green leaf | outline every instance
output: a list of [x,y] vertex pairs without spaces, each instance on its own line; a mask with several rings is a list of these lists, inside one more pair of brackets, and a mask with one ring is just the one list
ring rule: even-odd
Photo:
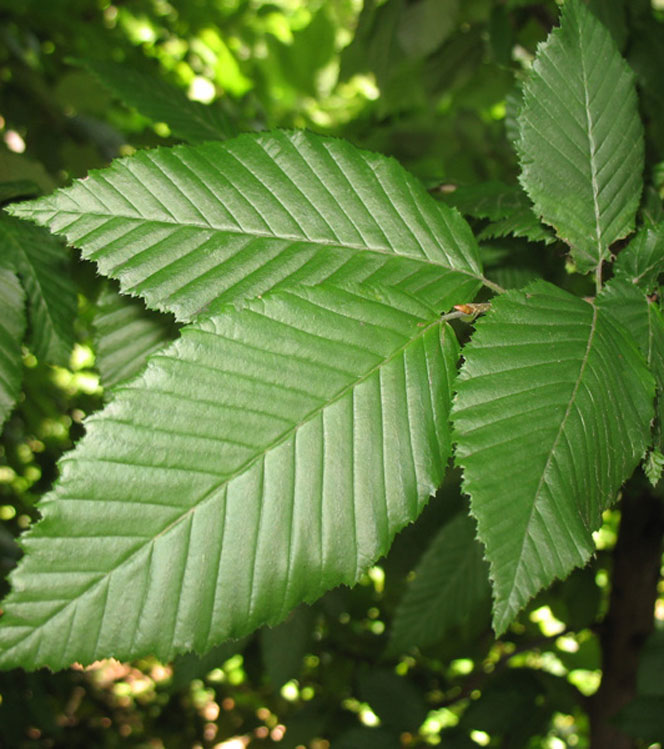
[[301,606],[291,613],[287,619],[274,628],[265,628],[260,631],[260,639],[261,649],[265,670],[273,688],[278,689],[286,682],[299,675],[304,657],[310,644],[313,624],[312,608]]
[[440,640],[452,629],[467,626],[476,618],[480,617],[483,609],[487,610],[490,597],[488,566],[483,558],[483,548],[475,538],[476,531],[474,520],[463,513],[459,513],[452,521],[442,527],[421,559],[415,571],[415,578],[408,586],[395,614],[389,650],[396,655],[412,646],[426,647]]
[[636,467],[648,444],[655,384],[639,352],[622,327],[597,307],[541,280],[521,291],[511,291],[494,299],[491,311],[478,322],[472,341],[465,347],[453,414],[457,440],[456,458],[464,473],[464,488],[471,498],[471,509],[478,521],[479,537],[486,546],[494,592],[494,629],[501,634],[532,595],[588,560],[594,550],[591,532],[600,526],[602,511],[612,504],[622,483]]
[[445,309],[473,298],[481,278],[477,244],[467,224],[455,211],[436,203],[416,180],[391,159],[357,149],[346,142],[295,131],[241,136],[226,144],[216,143],[140,152],[40,200],[11,207],[14,214],[33,219],[65,237],[98,264],[101,273],[119,280],[123,293],[142,296],[151,308],[174,312],[179,321],[190,321],[203,307],[212,312],[228,302],[260,295],[277,285],[316,284],[328,278],[337,284],[362,281],[399,287]]
[[106,60],[86,60],[81,63],[114,95],[126,104],[153,121],[167,123],[173,136],[193,144],[211,140],[222,140],[235,135],[237,131],[219,103],[207,105],[189,99],[181,89],[168,83],[159,75],[148,75],[126,64],[121,64]]
[[664,456],[658,449],[651,449],[646,457],[644,461],[643,468],[645,475],[653,487],[656,486],[661,478],[664,467]]
[[380,668],[366,671],[358,677],[358,692],[360,699],[368,703],[383,725],[388,728],[399,731],[416,731],[424,720],[426,716],[426,707],[423,696],[415,685],[407,679],[398,675],[392,670]]
[[400,291],[300,287],[270,295],[182,329],[182,338],[150,359],[146,370],[136,379],[116,389],[110,405],[86,421],[86,437],[60,462],[61,480],[39,507],[44,518],[21,539],[25,555],[11,577],[13,590],[2,606],[0,666],[63,668],[75,660],[85,664],[110,654],[125,660],[149,653],[166,660],[189,648],[201,653],[227,638],[240,637],[264,623],[277,624],[297,603],[313,600],[340,583],[351,585],[389,547],[396,532],[417,517],[442,479],[450,448],[448,413],[459,348],[453,333],[434,310]]
[[12,410],[21,390],[22,374],[22,368],[21,345],[26,327],[25,310],[25,298],[23,290],[17,277],[12,271],[0,267],[0,427],[2,426]]
[[40,194],[40,189],[37,184],[30,180],[25,179],[0,182],[0,204],[10,200],[18,198],[24,198],[34,196]]
[[664,319],[657,303],[649,299],[644,291],[619,277],[611,280],[605,285],[596,300],[597,306],[621,324],[637,345],[654,377],[659,389],[664,391]]
[[614,271],[616,275],[640,287],[646,291],[652,291],[657,284],[659,276],[664,272],[664,222],[656,225],[641,229],[627,247],[620,252],[614,266]]
[[459,187],[453,192],[445,196],[445,202],[456,207],[464,214],[479,218],[486,218],[492,220],[480,233],[477,238],[481,240],[511,235],[525,238],[535,242],[542,241],[547,244],[553,243],[556,239],[547,228],[542,225],[535,214],[525,193],[517,186],[511,186],[495,180],[477,185]]
[[0,213],[0,251],[22,279],[28,302],[28,316],[30,327],[28,345],[37,358],[55,364],[67,365],[74,340],[73,325],[77,307],[76,292],[69,274],[67,253],[62,244],[46,231]]
[[532,72],[524,87],[524,103],[519,117],[520,137],[517,145],[522,171],[520,180],[534,204],[537,215],[554,227],[558,236],[570,245],[573,258],[580,272],[592,271],[608,257],[610,244],[632,232],[642,188],[643,154],[643,130],[638,113],[633,73],[621,56],[609,32],[579,0],[566,0],[562,10],[561,24],[538,49]]
[[177,329],[171,316],[147,310],[141,301],[120,295],[109,285],[104,288],[97,302],[94,320],[96,362],[104,388],[109,388],[121,381],[133,377],[144,367],[149,356],[165,346],[176,337]]

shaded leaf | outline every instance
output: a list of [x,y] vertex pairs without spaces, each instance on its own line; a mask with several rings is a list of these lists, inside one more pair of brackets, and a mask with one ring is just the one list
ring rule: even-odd
[[638,113],[633,73],[621,56],[609,32],[580,0],[567,0],[562,9],[561,24],[539,48],[531,74],[523,89],[524,103],[519,117],[520,137],[517,145],[522,170],[521,181],[542,220],[554,227],[558,236],[569,244],[578,269],[583,273],[592,270],[609,257],[610,244],[632,232],[642,188],[643,154],[643,130]]
[[654,376],[659,390],[664,390],[664,318],[658,304],[648,298],[642,289],[618,277],[611,280],[605,285],[596,300],[598,307],[619,322],[631,336],[639,348],[650,370]]
[[104,388],[109,388],[121,381],[133,377],[144,367],[149,355],[166,346],[177,335],[177,328],[171,316],[147,310],[141,300],[123,296],[118,293],[109,285],[104,288],[97,302],[94,320],[96,364],[101,376],[101,382]]
[[197,101],[190,100],[180,88],[170,84],[157,74],[149,75],[129,65],[106,60],[86,60],[81,63],[113,94],[126,104],[153,121],[166,123],[175,137],[194,144],[212,140],[222,140],[235,135],[237,131],[219,103],[207,105]]
[[40,504],[43,519],[21,538],[25,555],[11,577],[12,591],[3,605],[0,665],[61,668],[76,660],[85,664],[109,654],[124,659],[151,653],[164,660],[190,648],[202,653],[227,638],[238,638],[264,623],[277,624],[297,603],[315,600],[326,590],[342,583],[350,585],[388,549],[397,530],[415,519],[442,479],[450,448],[448,410],[459,345],[436,311],[397,291],[301,287],[271,295],[184,328],[180,339],[152,357],[140,377],[120,387],[104,410],[86,420],[86,437],[60,462],[61,482]]
[[7,258],[21,278],[27,296],[30,331],[28,345],[37,358],[51,363],[64,365],[68,363],[74,339],[73,326],[77,305],[76,292],[68,272],[68,259],[65,247],[45,230],[17,220],[0,213],[0,254]]
[[416,180],[391,159],[359,150],[347,143],[302,132],[243,135],[229,142],[142,151],[38,201],[12,206],[12,212],[44,224],[82,249],[84,257],[95,260],[103,274],[119,280],[123,293],[143,296],[149,307],[174,312],[179,320],[188,321],[203,309],[213,311],[229,301],[257,296],[278,285],[314,284],[328,278],[335,283],[362,281],[399,287],[444,308],[473,297],[481,278],[476,241],[465,221],[454,211],[435,202]]
[[518,186],[512,186],[496,181],[491,181],[471,186],[462,186],[445,196],[445,202],[456,207],[464,214],[479,218],[485,218],[491,221],[478,235],[479,240],[509,236],[523,237],[535,242],[542,241],[548,244],[555,242],[555,238],[547,228],[543,226],[533,211],[527,196]]
[[426,707],[423,696],[414,684],[407,679],[396,674],[393,670],[383,669],[376,669],[363,672],[357,680],[358,694],[361,700],[367,702],[373,711],[380,719],[382,724],[387,727],[399,731],[416,731],[424,720],[426,716]]
[[20,392],[22,379],[22,366],[21,345],[24,336],[26,323],[25,314],[25,296],[18,278],[12,271],[0,267],[0,428],[12,411]]
[[[464,471],[464,483],[491,568],[494,596],[494,629],[501,634],[532,595],[588,560],[594,549],[591,532],[600,526],[601,512],[614,502],[618,490],[645,452],[653,410],[654,382],[640,354],[621,326],[595,306],[540,280],[520,292],[511,291],[493,300],[491,312],[479,320],[472,340],[464,349],[465,362],[460,373],[453,417],[458,441],[455,458]],[[596,404],[611,404],[611,408],[598,408]]]
[[302,662],[310,643],[313,620],[312,612],[309,607],[301,606],[291,613],[287,619],[274,628],[263,628],[260,633],[261,650],[266,673],[274,688],[279,688],[286,682],[298,675],[302,666]]
[[452,629],[466,626],[489,608],[490,590],[487,565],[483,558],[483,547],[475,538],[476,531],[474,520],[462,512],[441,528],[422,557],[415,571],[415,578],[409,584],[403,597],[396,610],[390,644],[390,652],[396,654],[412,646],[426,647],[441,639]]
[[614,271],[616,275],[642,288],[646,291],[652,291],[657,284],[659,276],[664,270],[664,222],[652,226],[643,228],[639,231],[626,248],[621,251],[614,265]]

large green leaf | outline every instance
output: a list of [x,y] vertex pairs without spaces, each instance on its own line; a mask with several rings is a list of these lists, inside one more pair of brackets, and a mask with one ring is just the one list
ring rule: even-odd
[[25,298],[23,290],[17,277],[12,271],[0,267],[0,428],[13,408],[21,389],[22,373],[21,343],[23,339],[26,324],[25,313]]
[[105,389],[137,374],[145,365],[149,355],[166,346],[176,335],[177,329],[172,317],[146,309],[140,300],[120,295],[109,285],[103,289],[97,302],[94,320],[96,364],[101,376],[101,382]]
[[236,130],[219,103],[207,105],[189,99],[182,90],[164,80],[155,70],[155,75],[145,74],[133,67],[107,60],[87,60],[83,63],[108,90],[124,102],[155,122],[165,122],[175,137],[190,143],[199,143],[209,140],[219,140],[236,135]]
[[153,357],[139,378],[119,387],[105,411],[86,420],[86,437],[60,462],[61,480],[39,507],[44,518],[21,539],[26,554],[10,578],[13,590],[2,606],[0,666],[63,668],[74,660],[87,663],[106,655],[127,659],[151,652],[163,659],[192,648],[203,652],[228,637],[239,637],[264,623],[277,624],[299,601],[311,601],[338,583],[353,584],[372,562],[387,551],[397,530],[416,518],[442,479],[450,447],[448,415],[458,350],[454,334],[435,311],[403,292],[300,287],[266,296],[184,328],[181,339]]
[[95,260],[101,272],[119,280],[123,292],[142,296],[152,308],[174,312],[180,321],[188,321],[204,307],[211,311],[224,303],[261,294],[280,284],[361,281],[400,287],[444,308],[472,299],[481,278],[476,241],[462,217],[451,209],[437,204],[416,180],[391,159],[357,149],[343,141],[315,136],[304,132],[275,132],[257,135],[245,135],[231,141],[140,152],[47,197],[13,207],[13,212],[44,224],[82,248],[84,257]]
[[465,362],[460,373],[453,417],[458,441],[456,457],[464,472],[464,483],[490,565],[494,591],[494,629],[500,634],[532,595],[588,560],[594,549],[591,532],[599,527],[602,511],[612,504],[622,483],[631,473],[647,448],[653,408],[654,383],[642,357],[622,327],[596,306],[540,280],[521,292],[511,291],[495,299],[491,311],[479,321],[474,336],[464,350]]
[[534,204],[536,213],[555,228],[559,237],[569,244],[578,269],[583,272],[593,270],[608,257],[610,244],[632,232],[642,186],[643,156],[643,130],[638,113],[633,73],[621,56],[609,32],[580,0],[566,0],[562,10],[561,24],[538,49],[532,72],[524,87],[524,100],[519,119],[520,137],[517,145],[522,169],[521,181]]
[[485,623],[490,599],[488,567],[483,558],[483,547],[475,540],[476,530],[474,520],[462,512],[440,530],[418,564],[414,578],[410,583],[396,611],[390,643],[390,652],[397,654],[412,646],[426,647],[440,640],[452,629],[469,625],[474,620],[480,617],[483,610]]
[[63,245],[45,230],[0,213],[0,254],[15,270],[21,278],[27,295],[30,330],[28,345],[38,358],[52,363],[66,365],[73,345],[73,327],[77,302],[75,288],[69,276],[66,250]]

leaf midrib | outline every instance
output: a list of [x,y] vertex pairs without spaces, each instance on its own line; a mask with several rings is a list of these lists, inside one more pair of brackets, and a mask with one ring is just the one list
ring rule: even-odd
[[[404,353],[408,348],[419,340],[434,327],[443,324],[439,316],[425,326],[389,356],[383,359],[366,373],[345,387],[336,395],[311,411],[307,415],[277,438],[271,442],[262,450],[244,463],[231,474],[215,484],[194,504],[161,531],[141,544],[110,570],[104,573],[92,582],[78,595],[65,603],[40,624],[12,644],[0,657],[0,661],[30,637],[36,636],[45,625],[107,580],[113,573],[130,562],[149,545],[153,545],[159,539],[214,497],[221,487],[242,475],[271,451],[286,441],[300,428],[326,409],[331,407],[389,363]],[[135,391],[127,386],[116,388],[116,395],[123,390]],[[214,332],[197,330],[198,331],[215,336]],[[140,502],[135,505],[140,508]]]
[[[486,280],[481,273],[470,268],[458,268],[453,266],[449,257],[444,255],[445,264],[437,262],[424,253],[419,255],[397,250],[391,247],[389,249],[365,244],[318,239],[286,233],[279,234],[257,231],[245,231],[216,226],[208,222],[198,222],[191,220],[182,221],[174,219],[145,217],[115,212],[107,213],[40,208],[23,211],[19,210],[12,211],[14,216],[22,216],[34,221],[34,216],[38,213],[61,216],[75,216],[76,220],[87,217],[110,220],[118,218],[148,224],[160,224],[182,228],[191,228],[236,236],[305,243],[331,249],[338,248],[379,254],[392,258],[405,257],[433,267],[440,268],[466,275],[483,283]],[[67,235],[70,224],[62,229],[58,229],[57,233]],[[470,265],[461,255],[461,260]],[[93,251],[90,256],[97,253]]]
[[[575,383],[564,414],[551,447],[534,494],[527,522],[525,526],[526,530],[522,538],[517,565],[514,573],[511,587],[508,595],[505,600],[509,609],[511,599],[514,594],[517,581],[524,563],[524,554],[525,542],[529,535],[529,530],[536,507],[541,498],[541,490],[548,470],[572,409],[587,365],[595,335],[598,316],[598,308],[592,303],[593,317],[588,336],[588,340],[577,378]],[[501,618],[505,619],[506,610]]]

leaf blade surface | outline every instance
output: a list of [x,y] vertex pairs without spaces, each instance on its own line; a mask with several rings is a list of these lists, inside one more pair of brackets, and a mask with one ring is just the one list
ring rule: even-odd
[[12,410],[20,392],[22,377],[22,369],[21,346],[26,326],[25,311],[25,296],[18,278],[12,271],[0,267],[0,428],[2,426]]
[[576,0],[571,0],[563,5],[560,25],[538,49],[532,72],[524,87],[524,100],[519,119],[520,137],[517,145],[522,171],[520,179],[539,216],[555,228],[558,236],[570,245],[573,257],[581,273],[593,270],[608,257],[610,244],[632,232],[641,192],[644,154],[643,129],[638,113],[633,73],[621,56],[609,32],[584,4]]
[[180,321],[189,321],[203,309],[211,311],[230,301],[257,296],[278,285],[315,284],[327,279],[338,285],[356,282],[395,286],[443,307],[471,299],[482,281],[477,244],[465,220],[455,211],[436,203],[416,180],[393,160],[360,150],[343,141],[296,131],[241,136],[231,141],[140,152],[40,200],[13,206],[13,213],[45,225],[82,249],[83,256],[96,261],[102,274],[119,280],[123,293],[142,296],[150,308],[173,312]]
[[442,479],[450,446],[448,415],[458,347],[452,331],[431,308],[400,292],[362,292],[319,287],[280,292],[183,329],[182,339],[153,357],[141,376],[117,389],[107,409],[86,421],[87,434],[76,449],[61,461],[62,480],[40,506],[44,518],[21,540],[26,554],[11,578],[13,589],[3,608],[1,665],[62,668],[75,660],[89,663],[105,653],[125,658],[152,651],[163,659],[192,648],[202,652],[225,638],[238,637],[264,623],[274,624],[299,602],[313,600],[333,585],[350,584],[388,547],[396,531],[415,518]]
[[460,373],[453,413],[457,441],[456,460],[464,471],[464,489],[471,497],[471,509],[478,521],[479,536],[486,547],[494,590],[494,628],[500,634],[532,595],[588,560],[594,549],[591,532],[598,527],[602,511],[614,501],[617,490],[637,465],[648,444],[655,383],[642,358],[622,327],[599,309],[543,281],[533,283],[522,292],[509,292],[494,300],[491,312],[479,322],[473,340],[464,349],[465,362]]

